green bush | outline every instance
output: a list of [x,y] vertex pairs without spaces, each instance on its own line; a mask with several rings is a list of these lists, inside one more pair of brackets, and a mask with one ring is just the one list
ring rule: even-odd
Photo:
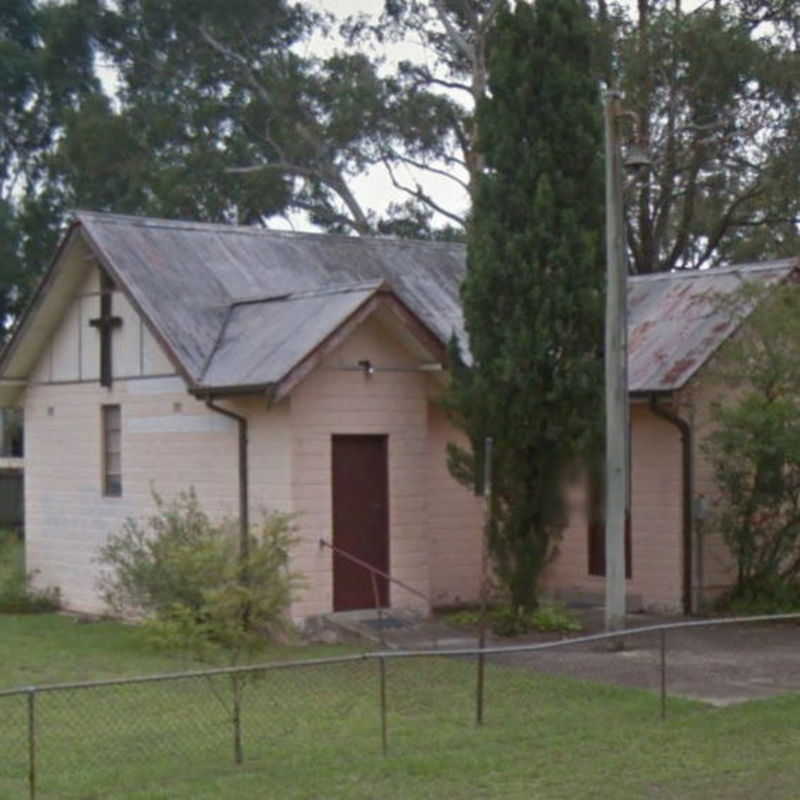
[[289,551],[294,542],[291,515],[276,513],[265,516],[260,526],[253,527],[249,541],[249,556],[245,561],[240,557],[238,524],[229,518],[216,523],[201,508],[194,492],[189,490],[168,503],[156,495],[156,512],[143,522],[129,518],[120,533],[112,535],[100,551],[99,562],[105,567],[100,580],[101,595],[116,615],[141,619],[143,630],[151,642],[166,649],[189,651],[202,658],[219,657],[234,664],[243,653],[262,649],[270,639],[286,633],[290,627],[288,609],[296,589],[301,583],[299,576],[289,570]]
[[800,612],[800,583],[787,583],[777,580],[772,582],[766,581],[759,584],[748,583],[744,586],[737,586],[720,597],[714,605],[717,610],[738,615],[755,615]]
[[800,290],[792,281],[782,286],[757,288],[747,284],[720,308],[735,320],[747,322],[741,334],[731,338],[716,357],[711,374],[719,384],[719,395],[711,406],[713,428],[702,444],[713,471],[717,492],[707,524],[709,531],[720,534],[736,563],[736,584],[724,600],[733,611],[797,609],[800,599],[800,348]]
[[[554,604],[543,604],[533,611],[526,611],[506,605],[494,607],[488,611],[488,625],[497,636],[512,637],[535,631],[544,632],[580,632],[583,626],[574,614],[562,606]],[[461,627],[477,627],[480,623],[480,611],[472,609],[451,613],[447,618],[451,623]]]
[[27,573],[25,568],[23,544],[14,532],[0,531],[0,613],[18,614],[29,613],[42,613],[56,611],[60,606],[60,593],[57,588],[37,589],[32,586],[33,573]]

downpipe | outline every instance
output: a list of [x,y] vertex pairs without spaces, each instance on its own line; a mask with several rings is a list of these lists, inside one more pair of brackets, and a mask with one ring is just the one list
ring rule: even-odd
[[691,425],[683,418],[659,404],[657,395],[653,392],[650,396],[650,408],[652,412],[677,428],[681,436],[682,454],[682,522],[683,568],[682,606],[685,614],[692,614],[693,536],[693,465],[692,461],[693,435]]
[[239,508],[240,558],[243,564],[247,564],[249,557],[249,477],[248,454],[248,419],[243,416],[215,404],[209,394],[205,401],[206,406],[211,410],[236,421],[238,429],[238,472]]

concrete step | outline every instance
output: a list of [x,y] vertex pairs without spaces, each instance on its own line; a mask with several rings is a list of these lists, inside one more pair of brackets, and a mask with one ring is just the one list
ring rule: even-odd
[[442,622],[411,609],[366,609],[356,611],[338,612],[322,615],[307,623],[307,630],[313,638],[319,638],[325,641],[356,642],[368,642],[376,646],[391,649],[413,650],[467,648],[476,647],[475,637],[462,636]]

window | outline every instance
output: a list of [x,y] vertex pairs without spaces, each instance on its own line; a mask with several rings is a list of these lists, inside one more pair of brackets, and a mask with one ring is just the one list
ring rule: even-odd
[[[606,576],[604,489],[603,481],[597,477],[589,478],[588,496],[588,575],[601,576]],[[625,572],[628,579],[632,578],[631,529],[630,515],[626,520],[625,541]]]
[[103,483],[103,495],[113,497],[122,496],[121,451],[121,410],[119,405],[104,405],[102,409]]

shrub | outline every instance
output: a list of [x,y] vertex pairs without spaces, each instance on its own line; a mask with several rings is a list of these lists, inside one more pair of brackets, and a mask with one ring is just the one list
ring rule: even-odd
[[740,335],[733,337],[720,352],[715,367],[723,392],[712,408],[713,430],[704,441],[704,450],[713,469],[718,492],[709,526],[720,534],[736,560],[736,585],[726,598],[730,606],[741,609],[796,607],[800,594],[800,351],[796,345],[800,337],[800,291],[794,282],[778,288],[761,289],[745,286],[733,300],[732,314],[748,320]]
[[715,604],[717,610],[732,613],[736,615],[752,615],[800,612],[800,584],[777,581],[770,583],[762,583],[757,585],[749,584],[742,587],[735,587],[721,596]]
[[[525,634],[532,631],[547,632],[580,632],[583,626],[574,614],[562,606],[554,604],[543,604],[533,611],[527,611],[506,605],[494,607],[488,613],[488,625],[497,636],[511,637]],[[457,626],[476,627],[480,624],[480,611],[471,609],[456,612],[448,616],[448,620]]]
[[[270,639],[290,627],[287,611],[301,578],[289,570],[289,551],[294,541],[291,515],[276,513],[265,515],[261,524],[250,531],[248,557],[241,558],[238,524],[229,518],[216,523],[202,510],[192,489],[168,503],[155,493],[156,512],[142,522],[130,518],[119,533],[111,536],[99,555],[99,562],[106,567],[100,579],[101,594],[114,613],[141,618],[145,639],[159,648],[186,652],[206,660],[221,660],[232,666],[266,647]],[[229,708],[231,724],[236,732],[236,761],[242,763],[240,724],[245,686],[256,678],[252,675],[230,674],[228,697],[215,691],[217,698]]]
[[100,549],[99,562],[106,568],[100,578],[100,591],[106,603],[115,614],[142,619],[143,630],[151,642],[163,648],[188,651],[205,658],[220,656],[234,664],[243,653],[263,648],[269,639],[289,629],[287,610],[301,579],[288,568],[290,548],[294,542],[291,516],[279,513],[264,516],[262,523],[250,532],[248,559],[240,558],[237,522],[228,518],[216,523],[202,510],[192,489],[168,503],[155,494],[156,512],[143,522],[131,519]]
[[37,589],[32,584],[35,573],[26,573],[24,559],[24,546],[15,533],[3,531],[0,534],[0,613],[18,614],[31,613],[43,613],[55,611],[60,607],[60,593],[57,588]]

